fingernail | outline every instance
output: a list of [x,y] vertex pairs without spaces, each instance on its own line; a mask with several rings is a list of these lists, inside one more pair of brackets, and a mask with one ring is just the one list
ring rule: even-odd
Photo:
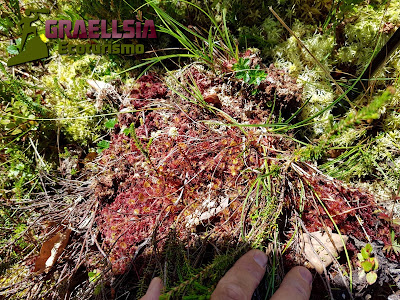
[[310,285],[312,284],[312,278],[313,280],[311,272],[307,269],[307,268],[303,267],[299,269],[299,272],[302,278]]
[[258,251],[254,254],[253,258],[257,264],[261,266],[263,268],[265,268],[267,264],[268,259],[267,255],[263,252],[262,251]]

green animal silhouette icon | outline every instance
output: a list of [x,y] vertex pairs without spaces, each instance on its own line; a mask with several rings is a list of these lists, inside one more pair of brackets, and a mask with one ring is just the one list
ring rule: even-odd
[[[38,35],[36,26],[30,25],[39,19],[38,13],[48,14],[50,10],[46,9],[32,10],[27,9],[25,12],[26,16],[17,24],[20,29],[22,33],[21,42],[19,52],[19,54],[9,59],[6,66],[13,66],[24,63],[48,57],[49,55],[49,51],[47,45],[41,39]],[[27,39],[30,34],[34,34],[34,37],[28,40]],[[32,18],[28,16],[33,15]]]

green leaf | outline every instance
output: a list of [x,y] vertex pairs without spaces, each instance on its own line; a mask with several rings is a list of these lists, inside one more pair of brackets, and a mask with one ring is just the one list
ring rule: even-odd
[[16,55],[19,54],[19,51],[16,45],[9,45],[7,48],[7,52],[12,55]]
[[19,135],[17,134],[22,133],[22,130],[20,128],[17,128],[11,132],[11,135]]
[[8,119],[1,119],[0,122],[0,124],[5,125],[7,125],[11,123],[12,122]]
[[251,62],[249,58],[246,58],[244,61],[243,58],[239,58],[239,61],[235,64],[233,66],[233,70],[236,71],[235,77],[239,79],[243,79],[244,82],[249,84],[252,85],[252,84],[259,85],[266,77],[266,73],[262,70],[260,70],[260,66],[258,64],[253,70],[249,70]]
[[371,271],[373,267],[373,264],[369,261],[364,261],[360,263],[362,264],[361,265],[364,271],[367,273]]
[[118,121],[115,119],[109,119],[111,120],[107,120],[107,122],[105,124],[106,128],[111,129],[113,129],[116,123],[117,125]]
[[96,282],[100,277],[101,273],[95,271],[98,271],[96,270],[92,271],[94,272],[88,272],[89,281],[92,282]]
[[369,253],[371,253],[373,249],[371,245],[371,243],[370,245],[369,243],[365,245],[365,250]]
[[364,259],[365,260],[369,258],[369,254],[366,250],[364,246],[361,250],[361,254]]
[[374,270],[377,270],[379,266],[379,263],[377,258],[375,256],[374,261]]
[[366,278],[367,282],[371,285],[375,283],[377,279],[377,274],[374,272],[368,272],[370,273],[366,274]]
[[123,132],[127,137],[130,133],[130,128],[125,128],[123,131]]
[[97,146],[100,148],[96,150],[98,151],[96,152],[100,153],[104,150],[109,148],[110,142],[108,141],[103,140],[99,142],[98,141]]
[[244,82],[247,83],[250,81],[250,77],[249,73],[246,72],[244,78]]

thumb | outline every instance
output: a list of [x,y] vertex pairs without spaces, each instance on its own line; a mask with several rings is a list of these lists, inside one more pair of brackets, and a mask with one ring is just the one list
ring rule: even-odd
[[265,267],[267,263],[267,255],[263,252],[259,250],[251,250],[241,257],[219,282],[215,290],[211,296],[211,300],[242,300],[251,299],[252,295],[259,284],[265,273]]
[[154,277],[156,278],[153,278],[146,293],[140,300],[158,300],[160,296],[162,287],[163,287],[162,280],[158,277]]
[[298,266],[290,270],[284,278],[279,288],[273,296],[272,296],[271,300],[294,300],[292,299],[301,300],[309,300],[311,292],[312,284],[312,275],[308,269],[304,267]]

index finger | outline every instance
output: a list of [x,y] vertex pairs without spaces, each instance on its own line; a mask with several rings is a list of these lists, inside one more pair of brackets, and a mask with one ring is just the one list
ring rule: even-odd
[[219,282],[215,290],[211,296],[211,300],[242,300],[251,299],[252,295],[259,284],[265,273],[265,267],[267,263],[267,255],[263,252],[259,250],[251,250],[241,257]]

